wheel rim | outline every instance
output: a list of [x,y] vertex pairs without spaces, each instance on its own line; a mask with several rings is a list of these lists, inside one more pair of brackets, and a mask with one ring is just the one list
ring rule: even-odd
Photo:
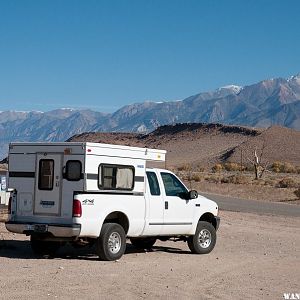
[[115,254],[119,252],[121,247],[121,237],[119,233],[118,232],[114,232],[109,236],[108,243],[108,248],[111,253]]
[[202,229],[199,234],[199,243],[202,248],[208,248],[210,246],[212,238],[211,239],[211,234],[209,230],[205,229]]

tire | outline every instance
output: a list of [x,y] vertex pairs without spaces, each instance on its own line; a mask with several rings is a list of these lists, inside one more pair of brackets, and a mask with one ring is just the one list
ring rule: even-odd
[[152,238],[151,237],[147,238],[131,238],[130,240],[132,245],[137,248],[140,249],[145,249],[150,250],[152,248],[156,241],[156,238]]
[[30,239],[31,247],[32,250],[35,255],[40,256],[47,255],[54,256],[56,252],[57,252],[61,245],[60,242],[47,241],[41,240],[36,237],[32,235],[31,235]]
[[210,223],[203,221],[199,221],[196,230],[195,235],[191,236],[189,236],[187,241],[189,249],[190,249],[192,253],[197,254],[205,254],[209,253],[214,249],[216,242],[216,231],[213,225]]
[[96,253],[101,260],[110,261],[116,260],[120,258],[124,254],[126,247],[126,236],[123,227],[118,224],[114,223],[105,223],[102,227],[100,235],[96,241]]

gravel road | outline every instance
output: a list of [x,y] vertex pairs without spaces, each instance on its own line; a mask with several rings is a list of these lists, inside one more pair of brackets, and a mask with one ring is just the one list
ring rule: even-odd
[[118,262],[101,262],[88,249],[76,250],[69,246],[62,248],[57,257],[52,259],[46,258],[38,259],[34,257],[31,251],[28,239],[22,235],[13,234],[6,231],[3,223],[0,223],[0,299],[158,299],[283,299],[283,293],[294,292],[300,292],[300,271],[299,267],[300,255],[300,218],[267,216],[261,216],[252,214],[221,211],[222,222],[218,234],[218,242],[213,252],[207,255],[191,255],[186,244],[182,242],[157,242],[152,252],[138,251],[128,243],[126,254]]

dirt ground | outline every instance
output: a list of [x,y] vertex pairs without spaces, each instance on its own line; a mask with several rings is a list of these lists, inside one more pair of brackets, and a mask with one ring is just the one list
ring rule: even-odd
[[52,259],[46,258],[38,259],[33,256],[28,239],[22,235],[18,235],[7,232],[3,223],[0,223],[0,299],[160,299],[283,299],[283,293],[300,293],[300,287],[300,218],[287,218],[272,216],[262,216],[220,211],[221,221],[216,248],[208,255],[191,255],[187,246],[184,242],[157,242],[152,252],[137,251],[128,241],[126,254],[117,262],[103,262],[98,260],[89,249],[75,250],[70,246],[66,246],[60,250],[57,257]]

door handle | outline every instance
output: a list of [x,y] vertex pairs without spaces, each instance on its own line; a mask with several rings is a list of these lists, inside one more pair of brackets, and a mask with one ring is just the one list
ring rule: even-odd
[[168,209],[168,203],[169,202],[165,201],[165,209]]

